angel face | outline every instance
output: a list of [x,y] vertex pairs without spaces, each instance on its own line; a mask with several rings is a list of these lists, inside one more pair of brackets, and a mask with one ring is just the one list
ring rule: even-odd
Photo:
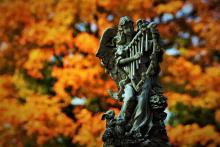
[[129,43],[132,39],[134,33],[133,24],[129,23],[124,25],[119,25],[118,34],[117,32],[116,40],[118,41],[116,41],[118,45],[123,45]]
[[120,18],[118,30],[123,32],[126,36],[129,35],[127,36],[132,36],[134,32],[133,22],[129,17],[125,16]]
[[134,33],[133,24],[129,23],[127,24],[126,24],[122,26],[120,26],[122,29],[124,34],[128,35],[132,35]]

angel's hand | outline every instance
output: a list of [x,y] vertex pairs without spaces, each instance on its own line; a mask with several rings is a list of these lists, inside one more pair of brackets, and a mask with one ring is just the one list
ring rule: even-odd
[[142,55],[141,53],[136,53],[134,57],[135,59],[139,59]]
[[141,28],[144,30],[146,30],[148,26],[146,22],[145,22],[141,24]]
[[150,22],[147,27],[151,29],[157,28],[156,27],[156,23],[154,22]]

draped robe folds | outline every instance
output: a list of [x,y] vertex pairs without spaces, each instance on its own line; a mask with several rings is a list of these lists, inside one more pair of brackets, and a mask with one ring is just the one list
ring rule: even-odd
[[139,93],[136,97],[137,104],[134,111],[132,116],[131,119],[131,123],[133,124],[131,129],[130,132],[140,132],[142,135],[148,133],[151,128],[153,123],[152,122],[153,114],[152,116],[152,111],[150,110],[149,101],[149,93],[152,86],[152,81],[150,80],[146,80],[142,87],[140,92]]
[[[128,123],[132,126],[129,132],[132,133],[141,133],[143,137],[144,136],[147,135],[153,125],[152,118],[153,120],[153,113],[151,109],[149,104],[150,92],[151,89],[154,84],[155,80],[153,79],[149,79],[145,81],[139,93],[135,92],[133,88],[132,87],[131,83],[127,84],[125,87],[123,97],[124,98],[123,103],[119,117],[121,117],[121,115],[126,115],[127,113],[131,113],[131,116]],[[133,105],[133,107],[135,103],[135,107],[133,108],[128,105]],[[130,110],[125,110],[128,109]]]
[[[149,132],[153,125],[152,118],[153,120],[153,113],[150,107],[149,102],[150,95],[150,91],[152,87],[156,81],[157,74],[145,80],[144,83],[138,93],[135,91],[132,84],[128,83],[125,87],[123,97],[123,102],[120,114],[119,113],[119,118],[126,118],[126,114],[130,114],[131,115],[128,122],[132,127],[129,132],[132,133],[141,133],[143,137],[144,136]],[[139,65],[139,69],[136,70],[136,74],[135,78],[137,78],[136,80],[140,79],[142,73],[147,70],[147,69],[149,65],[149,56],[144,56],[146,57],[142,58],[141,62]],[[153,50],[149,49],[148,52],[145,49],[143,52],[144,55],[146,55]],[[148,47],[152,47],[152,43],[149,43]],[[134,105],[135,102],[135,107],[133,108],[129,105]],[[144,44],[143,47],[146,47],[146,44]]]

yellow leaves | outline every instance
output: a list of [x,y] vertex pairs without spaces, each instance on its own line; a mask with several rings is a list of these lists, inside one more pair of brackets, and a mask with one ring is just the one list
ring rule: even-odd
[[200,78],[196,81],[193,80],[192,83],[192,85],[198,89],[203,92],[208,91],[214,91],[219,92],[220,90],[220,85],[219,87],[220,81],[219,77],[220,75],[220,70],[218,66],[212,66],[214,67],[210,67],[206,68],[205,72],[198,77]]
[[193,106],[198,107],[210,109],[217,109],[219,107],[220,103],[220,99],[219,92],[209,91],[209,92],[199,95],[201,96],[193,97],[187,94],[181,94],[174,92],[167,92],[166,95],[168,98],[168,106],[171,107],[177,104],[178,103],[182,103],[189,106]]
[[83,21],[89,22],[91,23],[94,19],[94,15],[96,12],[96,0],[81,0],[79,1],[78,2],[78,12],[80,15],[79,14],[81,21],[82,21],[85,22]]
[[[7,140],[10,142],[15,139],[17,144],[21,143],[19,137],[27,136],[31,138],[34,133],[37,138],[37,143],[41,145],[46,141],[61,135],[73,138],[73,142],[81,145],[94,147],[101,145],[100,137],[104,127],[104,122],[100,119],[101,113],[95,115],[82,107],[72,110],[76,118],[76,123],[62,112],[71,103],[71,97],[100,98],[108,104],[114,107],[115,101],[109,98],[106,91],[109,89],[116,88],[115,83],[111,80],[100,66],[98,59],[94,56],[98,48],[98,37],[89,33],[79,33],[74,29],[75,23],[83,22],[91,24],[96,23],[99,37],[107,27],[117,25],[119,17],[126,15],[130,16],[136,20],[140,18],[144,19],[165,13],[170,13],[174,14],[182,7],[185,2],[179,0],[160,3],[156,1],[148,0],[68,0],[57,1],[51,0],[44,1],[28,0],[4,0],[0,2],[0,58],[2,58],[0,62],[2,68],[0,73],[5,75],[0,75],[0,133],[1,131],[0,140]],[[218,15],[205,4],[201,5],[196,4],[192,6],[196,12],[201,14],[203,7],[207,10],[203,14],[198,16],[198,22],[186,22],[190,29],[184,27],[184,31],[195,32],[198,37],[205,41],[205,45],[197,48],[191,48],[189,43],[186,48],[180,48],[181,54],[179,58],[165,57],[163,73],[162,79],[167,85],[175,83],[174,88],[167,93],[168,101],[170,108],[178,102],[191,106],[206,108],[215,110],[215,122],[220,123],[220,115],[219,109],[220,101],[219,95],[220,87],[220,71],[218,61],[212,62],[209,52],[219,48],[219,37],[220,31]],[[216,146],[217,140],[213,141],[217,134],[212,126],[206,126],[202,128],[195,124],[185,126],[181,125],[176,128],[170,128],[168,132],[172,143],[177,146],[192,146],[191,144],[199,143],[205,146]],[[180,23],[172,22],[171,23],[158,25],[160,32],[164,38],[169,38],[171,42],[175,41],[178,33],[183,30]],[[27,71],[28,75],[41,81],[49,82],[48,87],[56,92],[51,95],[47,94],[41,95],[44,87],[38,86],[33,90],[30,85],[33,84],[25,78],[27,77],[18,72],[24,69]],[[58,67],[56,61],[52,67],[52,76],[57,79],[53,85],[53,81],[47,81],[49,77],[43,77],[42,71],[45,67],[45,63],[51,59],[53,53],[59,58],[63,65]],[[193,64],[190,60],[196,56],[201,50],[208,54],[202,60],[202,62],[212,67],[203,67],[198,64]],[[182,93],[175,92],[176,85],[181,87]],[[199,93],[192,97],[190,92],[194,90]],[[214,144],[207,144],[210,140]],[[0,146],[7,146],[0,143]],[[190,1],[193,4],[197,2]],[[215,20],[211,17],[216,17]],[[10,69],[5,67],[10,66]]]
[[11,5],[12,1],[7,1],[1,2],[0,7],[0,26],[1,28],[0,33],[3,29],[5,31],[9,31],[6,29],[14,29],[18,27],[19,23],[21,23],[25,25],[27,25],[33,22],[33,18],[28,8],[28,5],[22,1],[20,0],[15,0],[17,1],[13,1],[13,6],[12,3]]
[[220,97],[219,92],[211,91],[211,90],[207,92],[201,96],[201,100],[203,103],[204,104],[200,107],[205,107],[211,109],[217,109],[219,107],[220,103]]
[[81,110],[76,112],[75,112],[77,120],[78,118],[77,124],[82,126],[79,128],[79,132],[76,135],[74,139],[73,137],[73,142],[76,143],[80,143],[78,144],[90,147],[101,147],[101,135],[104,130],[105,126],[104,121],[101,120],[101,114],[92,115],[88,110],[84,109]]
[[[50,97],[46,95],[42,96],[38,95],[33,95],[30,97],[26,98],[26,102],[22,105],[18,103],[15,101],[10,101],[4,100],[2,101],[0,106],[0,110],[4,110],[5,111],[0,111],[1,116],[0,120],[1,126],[7,123],[11,125],[12,128],[16,128],[22,126],[23,129],[27,131],[26,135],[30,136],[34,134],[37,134],[37,141],[40,145],[41,144],[50,139],[58,136],[62,134],[66,136],[72,137],[73,132],[75,128],[75,126],[72,120],[64,114],[63,113],[59,104],[56,98],[54,97]],[[10,103],[10,107],[8,107],[9,102]],[[4,129],[6,128],[1,128]]]
[[[190,75],[194,77],[195,76],[199,75],[201,72],[201,70],[199,66],[198,65],[194,65],[190,62],[181,57],[177,59],[176,59],[173,66],[169,66],[169,69],[168,69],[174,76],[178,76],[177,75],[181,77],[181,76]],[[173,70],[174,69],[176,70]]]
[[55,44],[56,46],[61,44],[65,43],[69,44],[72,43],[72,32],[68,27],[70,26],[66,25],[68,26],[57,24],[56,24],[42,20],[41,22],[37,23],[35,23],[27,27],[23,30],[22,38],[20,39],[22,44],[25,44],[30,42],[33,43],[33,42],[38,44],[39,45],[43,46],[44,45],[50,45]]
[[98,48],[99,42],[99,40],[94,36],[87,33],[82,33],[78,34],[74,40],[76,47],[78,47],[81,52],[95,54]]
[[[211,68],[207,68],[206,72],[208,72],[206,73],[213,77],[217,77],[220,76],[220,71],[219,67],[209,67]],[[217,78],[216,79],[217,81]]]
[[[12,78],[13,82],[12,80],[14,87],[15,89],[16,87],[17,92],[17,96],[20,97],[24,98],[28,96],[30,96],[34,94],[34,93],[33,89],[32,91],[29,84],[27,80],[24,79],[24,75],[22,75],[18,70],[16,71],[15,72]],[[40,88],[36,91],[41,92],[42,90]]]
[[174,106],[179,102],[183,103],[187,105],[191,104],[192,99],[189,95],[185,94],[181,94],[173,92],[168,92],[165,94],[168,99],[168,106],[170,107]]
[[[81,54],[71,54],[66,56],[65,56],[63,60],[63,66],[66,68],[73,67],[79,69],[87,69],[98,65],[99,63],[98,64],[98,59],[96,59],[93,55],[89,55],[85,58],[86,57]],[[100,67],[99,70],[101,69]]]
[[[99,96],[102,97],[107,95],[107,92],[102,89],[106,89],[114,87],[112,81],[106,80],[105,83],[102,79],[103,73],[104,75],[103,70],[100,66],[97,60],[93,55],[88,55],[85,59],[83,55],[79,54],[72,54],[74,55],[69,55],[64,57],[63,60],[63,64],[64,68],[53,67],[52,76],[58,79],[54,86],[54,89],[57,94],[58,95],[62,97],[68,97],[68,93],[65,90],[66,87],[69,87],[71,90],[71,95],[77,96],[80,97],[89,97],[87,98],[95,97]],[[103,77],[106,78],[107,80],[107,77]]]
[[97,0],[97,4],[102,7],[105,7],[106,9],[110,9],[114,7],[119,5],[121,3],[117,0]]
[[184,84],[189,81],[193,79],[194,80],[195,80],[199,79],[202,73],[201,74],[201,70],[200,66],[196,65],[193,65],[193,64],[182,57],[176,59],[169,56],[166,56],[165,60],[166,60],[164,64],[166,63],[167,69],[164,69],[164,71],[172,75],[173,76],[172,79],[177,84]]
[[165,83],[166,82],[168,83],[173,82],[178,85],[184,85],[186,90],[196,90],[202,93],[210,91],[220,92],[220,80],[219,78],[220,74],[220,70],[218,66],[208,67],[207,67],[204,72],[199,65],[195,65],[183,58],[184,57],[175,58],[168,56],[166,56],[164,63],[163,69],[164,73],[165,73],[163,78]]
[[161,4],[156,7],[155,10],[157,13],[158,14],[167,13],[171,13],[175,14],[183,5],[183,1],[177,0],[175,1],[171,1],[165,4]]
[[34,49],[29,53],[29,57],[28,59],[24,65],[24,67],[27,71],[30,76],[41,79],[42,77],[43,79],[43,75],[42,75],[40,70],[42,70],[46,61],[50,61],[49,60],[52,56],[52,52],[49,50],[38,49]]
[[[182,57],[177,58],[167,57],[165,59],[164,73],[165,77],[162,77],[165,83],[175,84],[178,86],[182,86],[183,92],[178,94],[175,90],[167,92],[166,95],[168,98],[168,106],[172,107],[178,103],[181,103],[189,107],[190,106],[203,109],[214,110],[215,116],[215,121],[218,122],[219,120],[219,114],[218,109],[220,104],[219,87],[219,67],[215,66],[211,67],[207,67],[203,70],[197,65],[193,64]],[[196,124],[187,125],[186,126],[180,125],[175,128],[168,128],[168,133],[170,140],[171,144],[175,146],[192,146],[196,145],[211,146],[215,146],[219,145],[220,134],[216,131],[214,126],[207,125],[201,128]],[[196,91],[197,95],[196,93],[193,97],[192,91]]]
[[[218,12],[213,9],[208,8],[210,7],[205,7],[196,12],[199,14],[199,21],[192,21],[192,22],[188,24],[190,24],[192,29],[199,37],[204,39],[207,42],[203,45],[209,49],[210,50],[206,50],[209,51],[217,50],[219,51],[220,44],[219,39],[220,28],[218,24],[220,23],[219,19],[217,19],[215,20],[213,15],[210,15],[210,13],[216,13]],[[209,6],[207,5],[202,5],[205,6]],[[202,6],[201,4],[199,7]]]
[[[47,104],[34,102],[35,106],[28,102],[26,105],[28,106],[29,105],[36,109],[32,111],[34,111],[38,110],[40,112],[32,112],[32,116],[33,115],[30,119],[31,121],[28,122],[25,126],[25,128],[29,133],[31,136],[33,133],[37,133],[38,135],[38,142],[44,138],[46,140],[56,137],[62,134],[65,136],[73,137],[72,136],[72,134],[75,128],[75,127],[71,119],[61,112],[61,110],[56,103],[51,103]],[[39,102],[44,100],[40,99]],[[29,109],[31,108],[26,108]]]
[[[30,89],[29,84],[24,79],[23,74],[22,76],[17,70],[12,78],[10,75],[0,76],[0,98],[1,102],[0,107],[0,131],[2,132],[0,138],[1,139],[0,146],[4,146],[4,142],[10,142],[13,140],[21,141],[20,134],[22,137],[22,139],[30,137],[34,134],[37,135],[37,143],[42,144],[51,139],[58,136],[63,135],[68,137],[72,137],[75,127],[73,121],[62,112],[63,105],[60,101],[59,97],[53,97],[45,95],[38,95]],[[21,103],[18,98],[21,97],[25,100]]]
[[0,78],[0,100],[10,98],[8,99],[13,98],[18,96],[14,95],[15,92],[16,94],[16,90],[13,84],[13,80],[11,76],[9,75],[1,75]]
[[42,1],[40,0],[41,1],[29,0],[25,3],[29,3],[28,4],[30,8],[30,10],[33,14],[37,15],[41,15],[43,20],[44,19],[45,19],[46,16],[47,18],[47,14],[51,11],[53,11],[53,8],[50,6],[54,3],[53,0]]
[[112,23],[107,20],[107,16],[104,14],[99,14],[99,18],[97,22],[97,25],[99,29],[99,36],[101,36],[106,28],[112,27],[113,23]]
[[69,47],[72,43],[72,31],[70,28],[70,26],[75,17],[76,11],[75,6],[76,8],[75,1],[65,0],[61,2],[56,2],[52,0],[46,1],[38,1],[30,0],[25,4],[29,6],[27,11],[32,13],[35,17],[32,17],[36,19],[30,23],[22,29],[22,34],[19,39],[21,44],[33,43],[41,46],[48,45],[55,45],[55,47],[62,44],[67,44]]
[[172,145],[177,146],[181,145],[182,146],[194,146],[199,144],[205,146],[211,145],[215,145],[216,146],[220,144],[220,134],[216,131],[212,125],[208,125],[204,127],[200,127],[196,124],[192,124],[190,125],[177,125],[179,126],[172,128],[173,127],[168,127],[167,126],[169,139]]
[[[143,1],[141,0],[130,0],[128,3],[127,9],[130,11],[140,8],[143,3]],[[147,3],[149,4],[149,1],[147,0],[148,1],[144,3]]]

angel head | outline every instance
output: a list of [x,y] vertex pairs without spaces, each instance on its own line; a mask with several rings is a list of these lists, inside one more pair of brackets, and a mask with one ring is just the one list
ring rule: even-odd
[[133,35],[134,31],[133,22],[131,18],[127,16],[122,17],[120,18],[119,23],[118,29],[119,31],[123,31],[123,33],[125,33],[127,35]]
[[137,27],[137,31],[144,27],[148,27],[146,26],[150,23],[149,22],[143,19],[138,19],[136,22]]

